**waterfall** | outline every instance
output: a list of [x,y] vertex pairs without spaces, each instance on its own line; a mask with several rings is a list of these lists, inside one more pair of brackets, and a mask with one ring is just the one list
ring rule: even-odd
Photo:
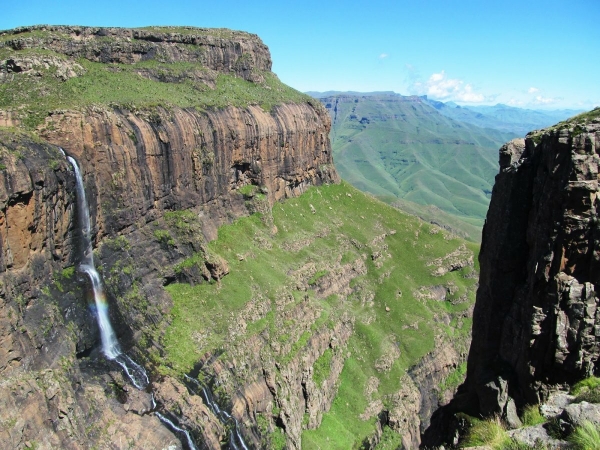
[[188,431],[179,427],[166,417],[158,412],[155,412],[156,416],[158,416],[161,421],[169,426],[173,430],[177,433],[183,434],[185,436],[188,445],[191,450],[198,450],[194,443],[193,439]]
[[[78,269],[88,275],[92,284],[97,319],[101,335],[102,351],[106,358],[119,364],[125,372],[130,380],[138,390],[145,390],[150,383],[145,369],[122,351],[115,333],[112,327],[108,311],[108,305],[101,280],[94,263],[90,226],[90,215],[82,177],[77,163],[74,158],[67,156],[67,158],[74,170],[76,178],[76,196],[78,216],[82,234],[82,253]],[[220,409],[212,397],[210,391],[202,386],[195,380],[185,375],[188,379],[195,382],[202,390],[209,407],[222,423],[233,420],[235,426],[230,433],[230,448],[236,450],[240,448],[235,443],[236,437],[243,449],[247,450],[238,428],[238,422],[226,412]],[[194,440],[188,431],[178,426],[171,420],[164,415],[155,410],[157,406],[152,395],[153,412],[157,417],[177,434],[185,436],[185,442],[190,450],[197,450]],[[61,153],[66,156],[63,149],[60,149]]]
[[73,167],[76,177],[76,194],[78,216],[83,237],[82,242],[82,256],[79,267],[80,270],[88,275],[91,280],[96,310],[97,319],[101,335],[102,349],[105,356],[110,360],[114,360],[122,353],[117,338],[111,325],[108,310],[108,305],[100,278],[94,264],[90,230],[90,219],[88,206],[82,177],[76,161],[71,156],[66,157]]
[[208,389],[197,380],[187,375],[184,375],[185,379],[197,388],[191,390],[202,397],[206,404],[218,420],[224,425],[233,423],[234,427],[230,427],[229,446],[229,450],[239,450],[241,447],[236,444],[236,440],[240,444],[242,449],[249,450],[245,443],[239,430],[239,422],[227,412],[220,408],[218,404],[214,398],[210,389]]

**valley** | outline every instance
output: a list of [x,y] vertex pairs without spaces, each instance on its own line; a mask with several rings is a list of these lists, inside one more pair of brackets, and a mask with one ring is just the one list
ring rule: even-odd
[[[391,449],[460,444],[469,417],[497,416],[512,424],[532,405],[598,371],[598,266],[598,109],[516,139],[514,111],[475,113],[418,97],[389,93],[328,95],[318,100],[284,85],[272,71],[270,51],[257,35],[229,30],[188,27],[111,28],[67,26],[34,26],[0,32],[0,405],[0,447],[26,449],[148,448]],[[138,363],[144,380],[139,384],[119,357]]]
[[515,137],[524,135],[533,129],[554,124],[559,119],[566,119],[577,111],[557,111],[552,114],[498,106],[493,108],[473,110],[430,100],[425,97],[407,96],[386,92],[374,93],[313,93],[326,107],[332,119],[331,137],[336,167],[342,177],[356,187],[372,194],[383,201],[397,206],[429,221],[444,225],[468,239],[478,242],[490,199],[495,176],[498,170],[497,151],[502,144]]

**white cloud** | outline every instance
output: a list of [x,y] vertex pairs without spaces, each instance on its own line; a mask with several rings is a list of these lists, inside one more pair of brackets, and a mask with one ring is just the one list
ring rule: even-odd
[[474,91],[472,85],[465,82],[459,79],[452,79],[447,77],[443,69],[441,72],[432,74],[426,82],[417,81],[413,85],[412,89],[420,94],[425,94],[435,99],[447,101],[451,100],[456,101],[470,103],[479,103],[490,100],[480,93]]
[[379,55],[379,59],[384,59],[388,57],[389,55],[385,53],[383,53]]
[[536,104],[543,105],[547,105],[556,103],[559,100],[552,98],[548,97],[544,97],[540,95],[539,95],[535,97],[534,102]]
[[539,92],[539,89],[534,87],[530,87],[528,90],[529,95],[530,94],[533,94]]

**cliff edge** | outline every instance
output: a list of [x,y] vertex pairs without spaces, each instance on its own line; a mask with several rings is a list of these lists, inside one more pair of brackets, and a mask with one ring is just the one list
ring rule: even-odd
[[[525,406],[544,402],[552,391],[598,373],[600,350],[600,316],[598,287],[600,280],[600,229],[598,217],[598,175],[600,140],[600,109],[595,109],[549,128],[531,133],[524,139],[515,139],[500,148],[500,171],[496,179],[484,228],[480,256],[480,279],[473,319],[473,337],[467,363],[467,378],[449,408],[437,413],[437,421],[449,411],[463,411],[474,416],[501,416],[510,423]],[[426,442],[433,443],[444,434],[434,427],[429,432]]]

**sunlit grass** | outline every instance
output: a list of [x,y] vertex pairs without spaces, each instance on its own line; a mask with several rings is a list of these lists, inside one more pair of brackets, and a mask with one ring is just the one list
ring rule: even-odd
[[[444,334],[456,341],[467,338],[469,325],[466,320],[460,328],[455,320],[448,326],[435,322],[434,315],[461,313],[474,301],[475,278],[467,276],[471,267],[438,277],[432,275],[433,269],[428,263],[454,250],[465,241],[448,237],[436,227],[422,222],[342,183],[310,189],[301,197],[274,204],[271,218],[256,214],[219,228],[219,238],[208,245],[208,250],[228,262],[230,273],[219,282],[192,287],[184,284],[174,284],[167,287],[174,300],[171,325],[164,340],[168,363],[182,372],[190,369],[203,353],[225,351],[232,346],[241,345],[251,336],[259,334],[289,346],[289,352],[271,355],[284,365],[303,352],[311,332],[337,324],[342,314],[350,314],[355,318],[354,331],[343,353],[345,361],[339,380],[339,389],[330,411],[324,413],[322,425],[318,429],[303,431],[304,448],[350,448],[373,432],[375,418],[364,421],[359,418],[367,406],[364,389],[370,376],[380,379],[376,397],[382,399],[398,391],[400,379],[406,370],[433,348],[436,334]],[[352,264],[362,260],[368,273],[357,277],[349,284],[356,289],[347,299],[335,295],[320,299],[316,293],[320,282],[341,264]],[[291,293],[295,302],[306,301],[320,314],[309,330],[294,330],[295,324],[282,322],[273,304],[281,292]],[[232,339],[227,328],[251,300],[262,297],[268,312],[255,321],[248,322],[244,334]],[[456,285],[456,292],[447,295],[449,300],[467,297],[468,301],[454,304],[432,300],[418,300],[411,294],[420,287],[450,283]],[[326,352],[315,363],[313,378],[318,386],[330,373],[331,356]],[[314,265],[313,271],[306,274],[307,291],[299,291],[290,274],[307,264]],[[396,345],[399,354],[385,372],[376,368],[377,362],[391,347]],[[371,304],[364,304],[363,295],[373,292]],[[476,244],[465,244],[474,253],[478,252]],[[381,251],[380,264],[371,256]],[[278,229],[273,235],[272,225]]]

